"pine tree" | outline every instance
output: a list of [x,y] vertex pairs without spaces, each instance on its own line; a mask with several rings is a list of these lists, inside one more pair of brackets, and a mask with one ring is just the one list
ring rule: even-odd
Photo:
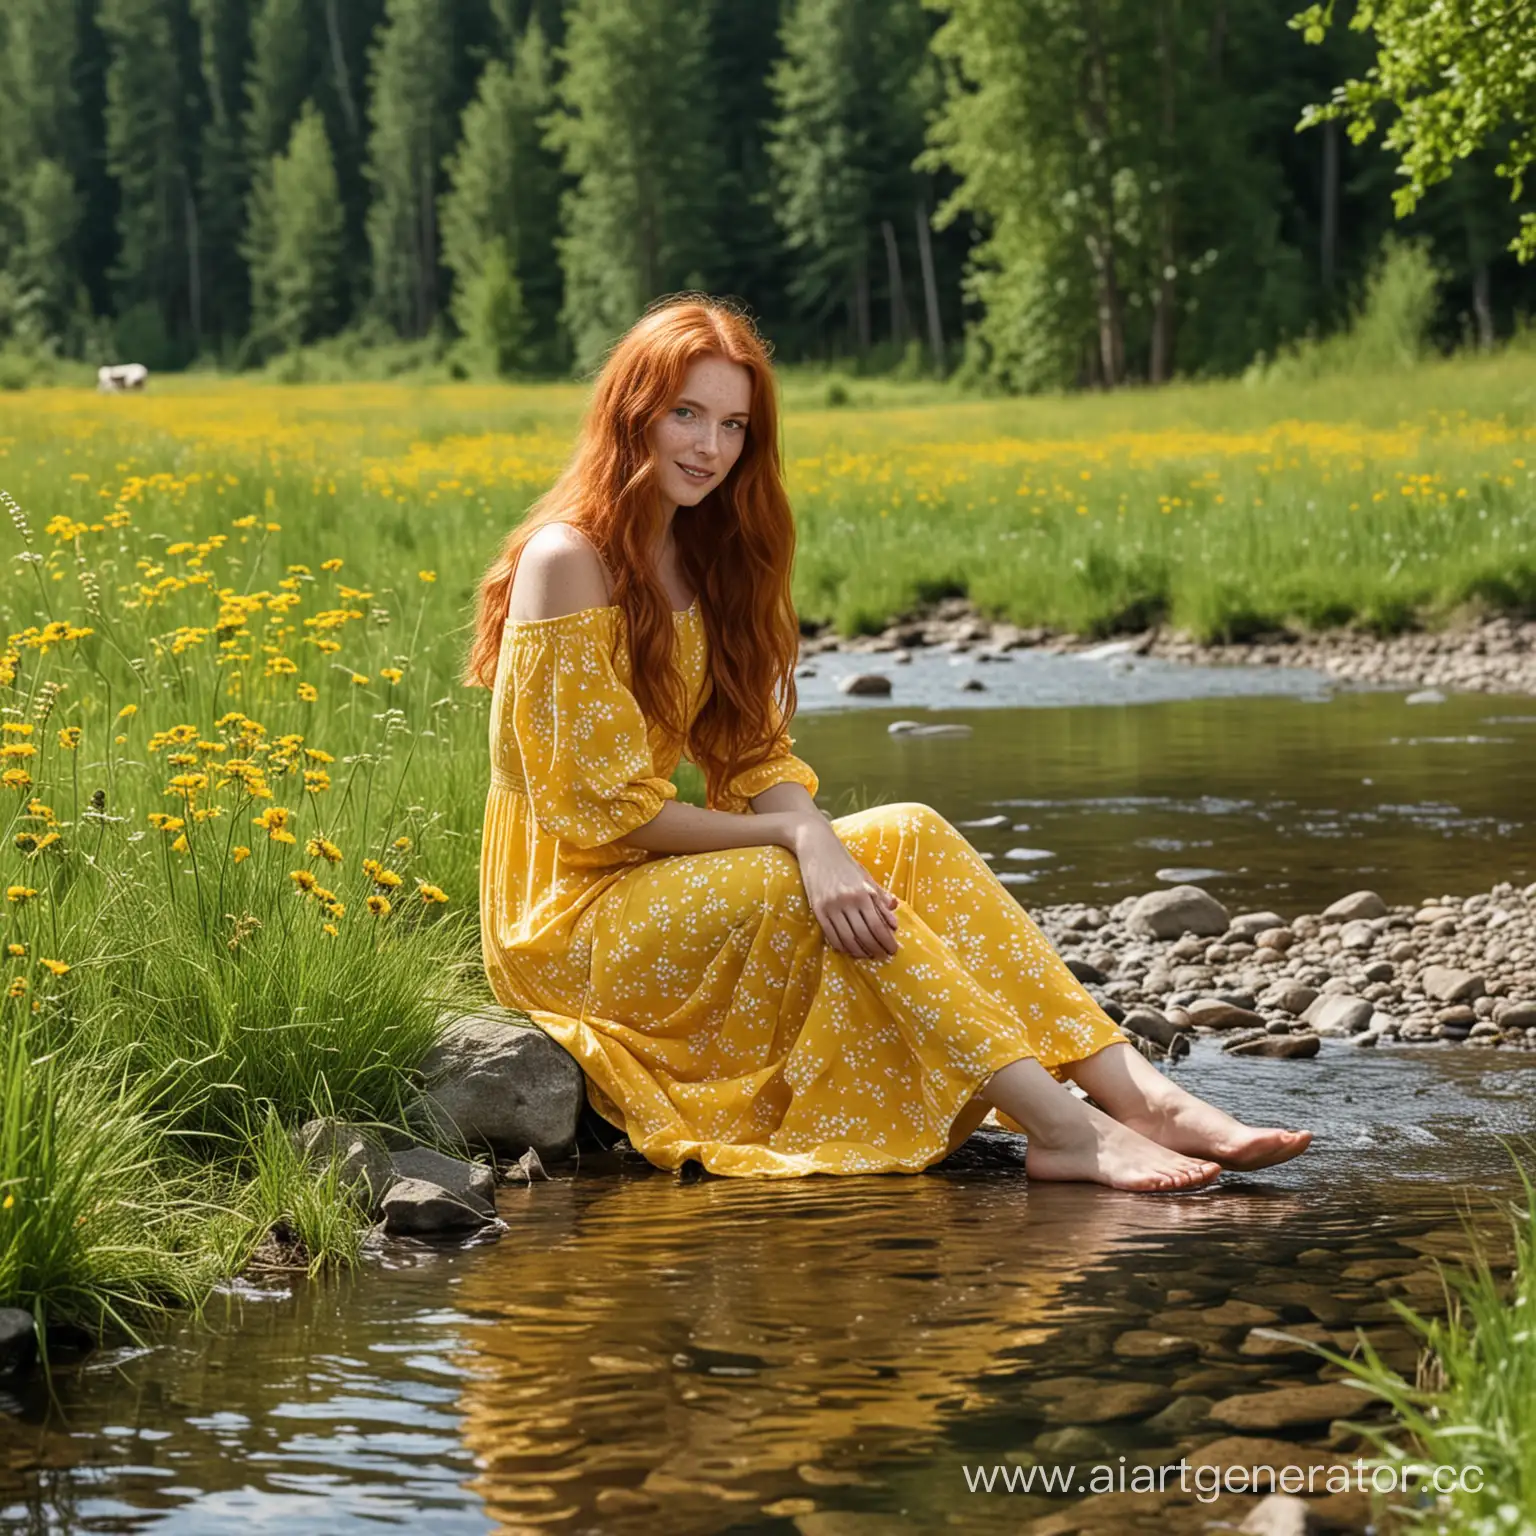
[[244,333],[248,316],[247,276],[240,255],[249,182],[248,163],[242,142],[240,104],[242,67],[248,43],[248,18],[245,0],[191,0],[199,31],[200,61],[208,114],[202,132],[198,185],[199,230],[204,273],[203,302],[207,329],[220,338],[235,339]]
[[281,349],[294,349],[326,333],[334,318],[340,288],[344,222],[335,165],[323,120],[312,102],[305,102],[285,152],[273,157],[269,174],[259,179],[255,196],[262,204],[260,225],[270,236],[265,244],[251,251],[253,292],[258,306],[253,316],[253,330],[259,342]]
[[562,56],[567,69],[556,91],[562,108],[550,120],[549,137],[573,183],[562,199],[561,259],[566,280],[562,314],[580,368],[589,368],[654,297],[679,289],[706,287],[717,261],[721,169],[717,132],[717,111],[708,52],[709,0],[636,0],[620,6],[608,0],[574,0]]
[[[558,173],[543,142],[539,121],[549,104],[548,61],[541,30],[534,21],[519,47],[514,68],[494,59],[484,71],[474,100],[464,111],[461,141],[447,169],[451,184],[441,201],[443,260],[454,276],[453,319],[467,338],[488,313],[504,318],[514,292],[526,322],[538,317],[544,322],[535,333],[529,324],[520,326],[525,351],[517,363],[526,369],[558,366],[557,341],[552,324],[558,306],[560,275],[553,237],[558,200]],[[512,281],[492,304],[482,274],[493,248]]]
[[77,54],[77,33],[72,8],[37,0],[11,0],[0,14],[0,268],[10,279],[14,312],[0,314],[0,339],[9,330],[21,330],[35,343],[63,338],[82,303],[76,235],[83,209],[75,175],[81,148],[79,105],[72,78]]
[[916,186],[911,167],[922,146],[919,82],[926,61],[927,26],[918,0],[792,0],[780,31],[784,53],[770,77],[777,108],[770,147],[779,224],[796,261],[789,289],[803,309],[821,318],[839,301],[847,304],[855,348],[865,353],[872,340],[871,303],[875,241],[881,238],[888,253],[887,297],[893,313],[893,340],[901,341],[905,312],[896,229],[906,230]]
[[193,175],[187,154],[189,139],[181,109],[190,92],[181,24],[186,16],[172,0],[102,0],[99,21],[110,51],[106,83],[105,144],[108,168],[118,187],[118,254],[113,273],[120,345],[151,366],[166,367],[187,355],[189,340],[195,348],[200,282],[199,249]]
[[376,309],[404,336],[424,335],[438,315],[437,272],[439,258],[437,216],[441,163],[451,141],[449,110],[454,58],[453,15],[449,0],[388,0],[384,25],[372,55],[370,116],[369,175],[374,191],[366,222],[372,255],[373,296]]

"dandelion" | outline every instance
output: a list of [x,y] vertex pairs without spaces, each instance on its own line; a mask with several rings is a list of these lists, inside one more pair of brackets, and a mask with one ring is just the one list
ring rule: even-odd
[[181,833],[172,843],[171,848],[173,852],[185,852],[189,851],[189,844],[185,833]]
[[118,713],[116,718],[121,719],[130,718],[138,712],[138,705],[135,703],[130,703],[123,706]]
[[329,936],[334,938],[338,936],[339,930],[336,924],[332,922],[328,922],[322,925],[322,931]]
[[312,872],[306,869],[291,871],[289,877],[300,891],[313,894],[320,890],[317,878]]
[[370,895],[366,902],[369,912],[376,916],[387,916],[391,909],[391,904],[388,898],[382,895]]
[[396,839],[392,845],[396,850],[403,851],[408,851],[412,846],[412,839],[408,836],[402,835]]
[[446,903],[449,899],[446,893],[441,890],[438,886],[423,882],[418,882],[418,889],[425,902],[441,904]]
[[350,674],[350,681],[355,685],[365,685],[370,682],[370,678],[366,675],[354,672]]
[[397,684],[403,679],[403,672],[400,668],[392,667],[387,667],[380,670],[380,676],[384,678],[392,684]]
[[7,944],[7,952],[10,956],[18,958],[24,958],[27,952],[26,945],[20,942],[13,941]]
[[7,1193],[3,1201],[0,1201],[0,1210],[8,1211],[14,1207],[15,1203],[15,1197],[13,1193]]
[[0,784],[7,788],[23,791],[30,789],[34,782],[31,776],[26,770],[18,768],[9,768],[0,773]]
[[306,845],[306,852],[312,857],[319,857],[334,865],[340,862],[343,857],[342,851],[332,842],[321,836],[314,836],[309,839]]
[[50,971],[54,975],[62,978],[71,968],[68,963],[56,959],[40,958],[39,963]]
[[419,570],[418,575],[419,579],[425,583],[434,583],[437,579],[437,575],[435,571],[425,570]]
[[233,863],[238,864],[251,857],[251,850],[248,846],[242,845],[237,845],[231,851],[231,858]]
[[318,701],[318,691],[313,684],[306,682],[300,684],[297,691],[299,699],[304,702],[311,703]]
[[322,769],[304,771],[305,788],[308,793],[317,794],[329,789],[331,785],[330,775]]
[[8,997],[17,998],[24,996],[29,988],[25,977],[17,976],[12,978],[8,988]]

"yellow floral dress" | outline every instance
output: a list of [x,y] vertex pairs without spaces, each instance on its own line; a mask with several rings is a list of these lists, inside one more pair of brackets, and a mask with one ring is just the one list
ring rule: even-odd
[[[480,874],[484,961],[497,999],[526,1014],[579,1061],[592,1105],[652,1163],[672,1169],[693,1158],[714,1174],[773,1176],[918,1171],[944,1157],[955,1118],[991,1072],[1032,1056],[1053,1072],[1124,1038],[961,833],[927,805],[902,801],[839,817],[830,824],[857,861],[898,898],[895,956],[854,958],[827,947],[791,851],[771,844],[683,855],[655,854],[618,843],[677,795],[671,777],[687,747],[646,720],[633,694],[622,609],[607,605],[550,618],[507,620],[493,694],[488,793]],[[736,776],[714,808],[749,813],[749,798],[780,782],[799,782],[815,795],[819,780],[782,729],[771,761]],[[675,656],[695,720],[707,685],[705,628],[697,603],[676,613]]]

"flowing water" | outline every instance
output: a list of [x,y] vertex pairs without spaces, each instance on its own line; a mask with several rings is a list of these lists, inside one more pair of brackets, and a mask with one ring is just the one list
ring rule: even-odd
[[[1196,1090],[1258,1122],[1312,1125],[1318,1142],[1300,1162],[1175,1198],[1029,1184],[1001,1149],[970,1150],[919,1177],[764,1181],[682,1178],[590,1148],[544,1183],[501,1191],[501,1240],[457,1249],[387,1243],[354,1276],[313,1284],[281,1277],[241,1283],[145,1347],[64,1361],[52,1386],[0,1391],[0,1531],[412,1531],[874,1536],[887,1532],[1194,1531],[1241,1515],[1246,1501],[1174,1475],[1165,1494],[969,1491],[985,1468],[1072,1467],[1079,1481],[1139,1465],[1315,1463],[1322,1447],[1360,1455],[1336,1402],[1275,1430],[1223,1426],[1220,1405],[1236,1396],[1336,1380],[1339,1370],[1260,1327],[1348,1348],[1358,1326],[1406,1370],[1416,1355],[1389,1298],[1431,1308],[1440,1296],[1433,1260],[1461,1250],[1464,1207],[1498,1230],[1489,1202],[1515,1184],[1503,1143],[1530,1128],[1528,1057],[1437,1047],[1363,1053],[1331,1041],[1313,1062],[1233,1059],[1204,1041],[1174,1070]],[[809,707],[796,726],[796,748],[818,765],[827,799],[924,799],[967,828],[1000,872],[1029,874],[1022,900],[1115,899],[1182,865],[1231,901],[1305,910],[1363,883],[1399,900],[1535,876],[1536,846],[1523,770],[1536,736],[1536,704],[1484,698],[1408,707],[1397,694],[1343,694],[1329,702],[1252,696],[931,712],[864,700],[837,713]],[[965,720],[970,738],[890,736],[893,718]],[[1333,1529],[1364,1529],[1365,1497],[1341,1492],[1324,1503]]]

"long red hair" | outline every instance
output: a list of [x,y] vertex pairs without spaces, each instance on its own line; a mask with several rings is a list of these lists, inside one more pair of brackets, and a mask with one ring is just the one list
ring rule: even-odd
[[673,526],[679,564],[698,594],[710,658],[704,700],[692,731],[692,756],[704,773],[709,804],[734,775],[766,759],[778,728],[795,714],[799,628],[790,590],[796,535],[782,474],[777,389],[768,348],[747,316],[726,302],[692,293],[657,300],[609,352],[600,370],[573,454],[561,474],[508,537],[479,584],[475,630],[462,681],[493,688],[515,568],[523,546],[537,529],[550,522],[569,522],[597,548],[614,578],[612,602],[623,611],[636,697],[644,713],[682,741],[686,703],[671,684],[674,623],[670,598],[650,565],[649,554],[661,532],[662,513],[647,430],[674,405],[689,367],[700,357],[718,354],[751,373],[750,422],[739,458],[724,481],[693,507],[678,507]]

